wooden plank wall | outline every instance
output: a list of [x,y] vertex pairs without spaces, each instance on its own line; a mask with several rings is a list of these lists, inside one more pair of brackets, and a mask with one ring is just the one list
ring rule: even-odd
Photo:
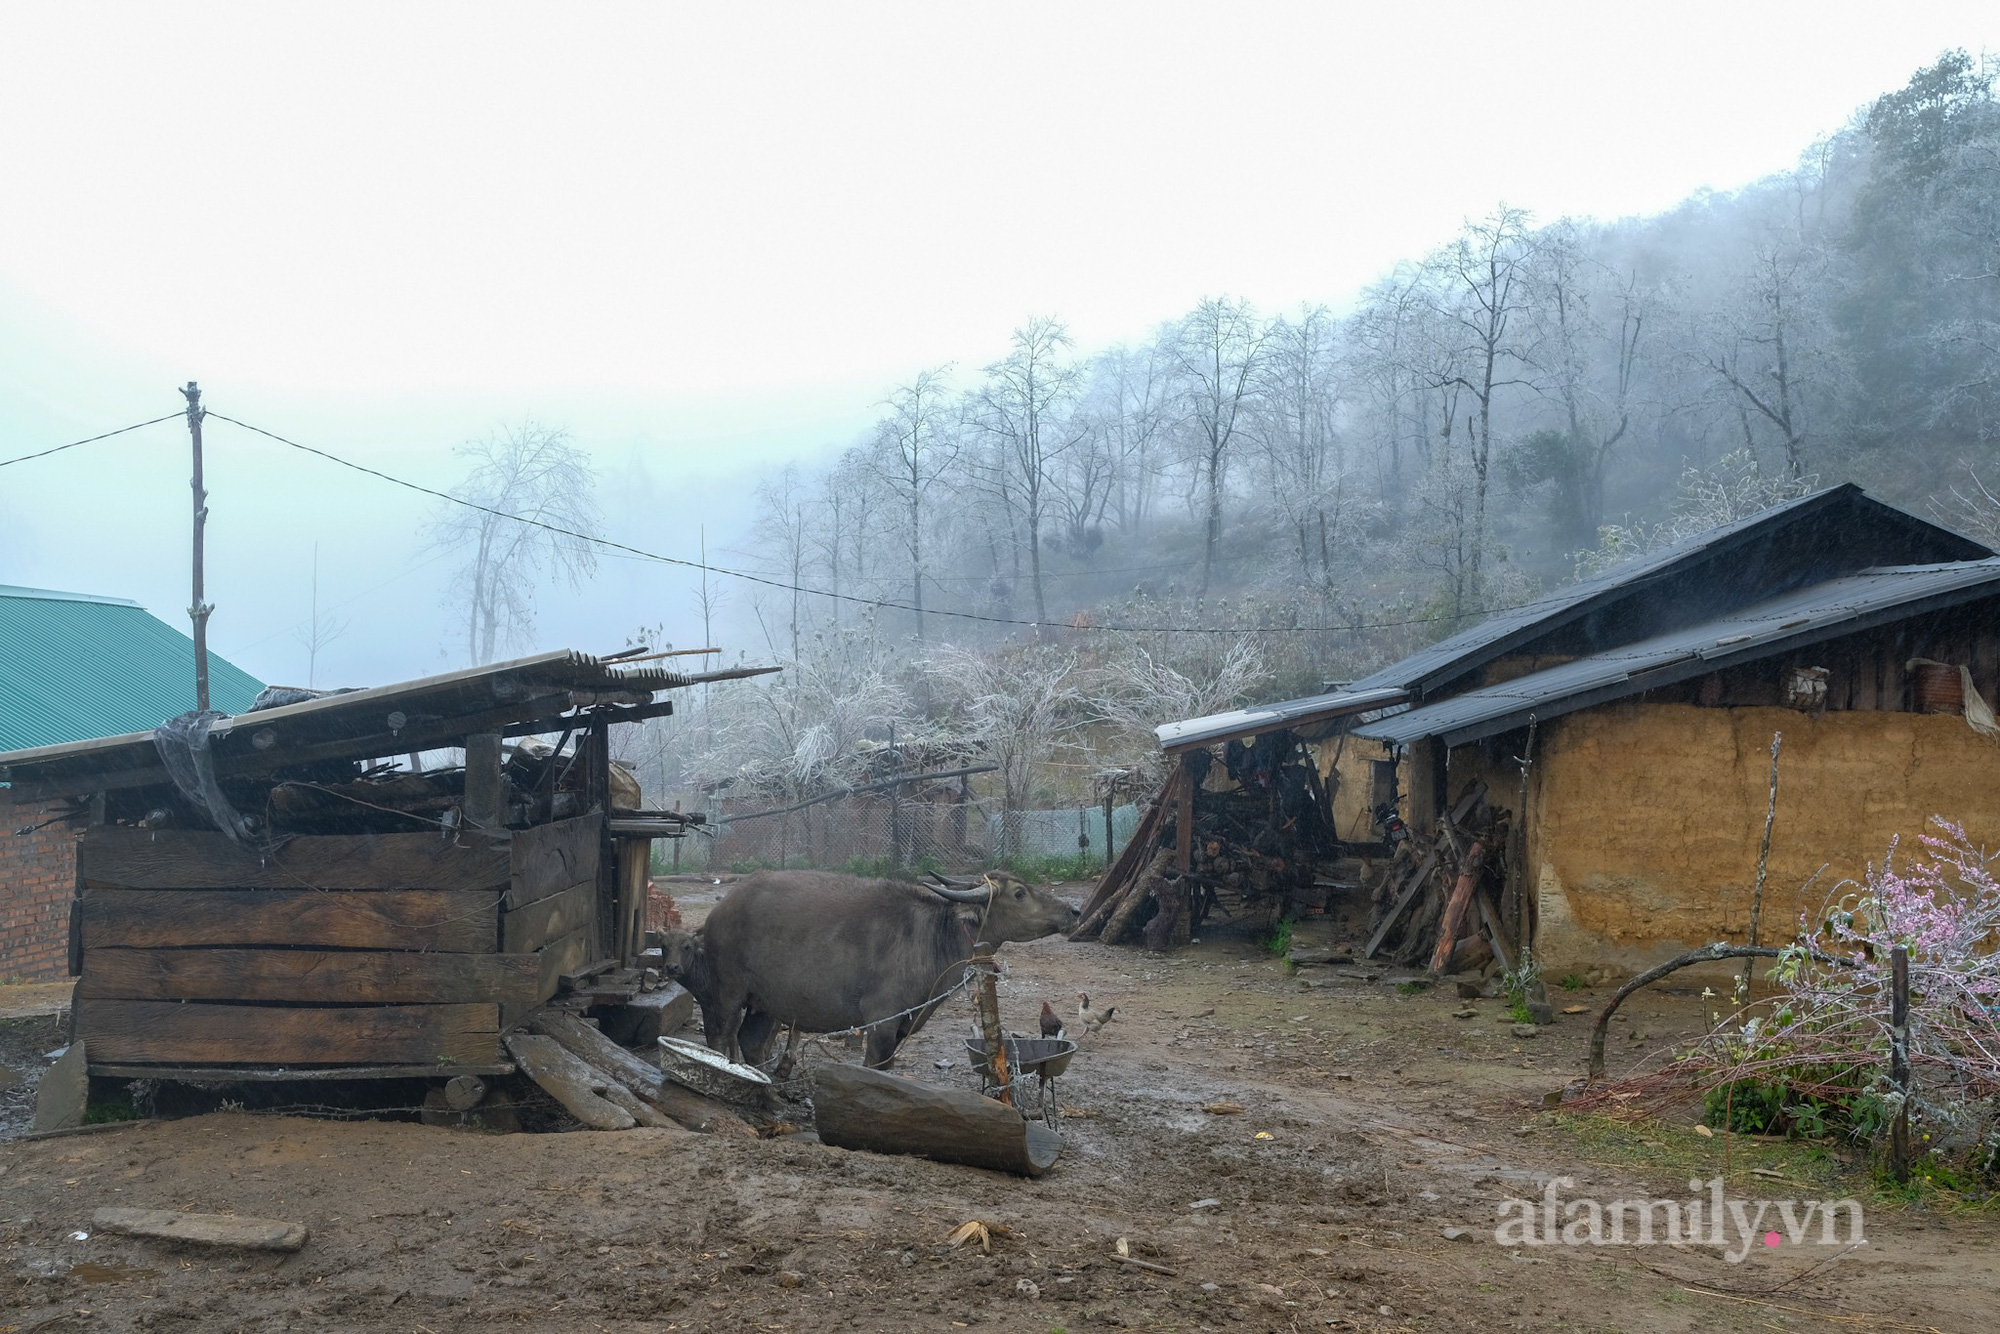
[[555,994],[563,974],[574,972],[596,959],[600,929],[601,883],[605,822],[599,813],[517,831],[512,842],[510,874],[500,924],[502,952],[530,956],[536,965],[530,995],[503,1004],[502,1019],[509,1025]]
[[501,1060],[500,1009],[530,1002],[540,983],[543,959],[503,947],[503,906],[514,888],[516,859],[506,841],[478,838],[457,843],[432,834],[296,838],[266,856],[235,845],[218,833],[96,827],[78,842],[80,979],[75,1026],[94,1061],[172,1065],[485,1065]]

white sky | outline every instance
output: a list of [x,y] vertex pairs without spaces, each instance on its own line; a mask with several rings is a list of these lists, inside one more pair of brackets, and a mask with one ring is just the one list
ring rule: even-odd
[[[1543,216],[1641,214],[1788,167],[1806,145],[1951,46],[2000,49],[2000,7],[1989,3],[1406,4],[886,5],[16,5],[0,10],[0,130],[8,198],[0,213],[0,459],[176,409],[175,384],[198,377],[213,408],[439,486],[455,479],[452,444],[527,415],[569,427],[606,468],[611,536],[688,557],[705,520],[712,554],[740,514],[731,486],[753,462],[849,442],[889,385],[927,363],[988,361],[1025,317],[1057,313],[1087,347],[1138,336],[1210,293],[1241,294],[1267,308],[1349,299],[1359,286],[1502,200]],[[215,425],[211,469],[215,645],[266,679],[297,680],[312,542],[321,543],[323,603],[358,597],[320,675],[365,684],[441,666],[440,560],[420,567],[422,504]],[[167,427],[0,472],[0,581],[130,595],[184,625],[185,436]],[[608,651],[637,623],[690,617],[685,576],[616,564],[582,597],[542,596],[543,643]]]

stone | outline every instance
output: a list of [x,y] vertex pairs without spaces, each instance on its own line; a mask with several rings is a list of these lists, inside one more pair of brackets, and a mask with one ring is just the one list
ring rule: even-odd
[[88,1103],[89,1082],[85,1042],[79,1040],[70,1045],[42,1077],[37,1088],[33,1129],[37,1132],[77,1127],[83,1125]]
[[1512,1026],[1511,1031],[1512,1037],[1524,1039],[1532,1039],[1538,1037],[1538,1027],[1532,1023],[1523,1024],[1517,1023]]

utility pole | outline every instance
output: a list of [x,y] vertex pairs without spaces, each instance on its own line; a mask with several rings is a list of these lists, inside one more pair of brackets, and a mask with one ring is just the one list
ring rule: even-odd
[[195,690],[197,710],[208,711],[210,707],[209,674],[206,635],[207,620],[213,608],[204,602],[204,534],[207,511],[204,485],[201,424],[206,412],[200,407],[200,392],[196,382],[190,381],[182,391],[187,401],[187,417],[192,443],[192,602],[189,612],[192,621],[195,656]]

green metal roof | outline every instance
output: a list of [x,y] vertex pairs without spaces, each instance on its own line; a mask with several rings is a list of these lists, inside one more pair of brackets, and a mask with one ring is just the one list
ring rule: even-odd
[[[193,640],[129,600],[0,585],[0,752],[144,731],[194,707]],[[263,685],[211,651],[209,656],[211,707],[233,715],[245,711]]]

